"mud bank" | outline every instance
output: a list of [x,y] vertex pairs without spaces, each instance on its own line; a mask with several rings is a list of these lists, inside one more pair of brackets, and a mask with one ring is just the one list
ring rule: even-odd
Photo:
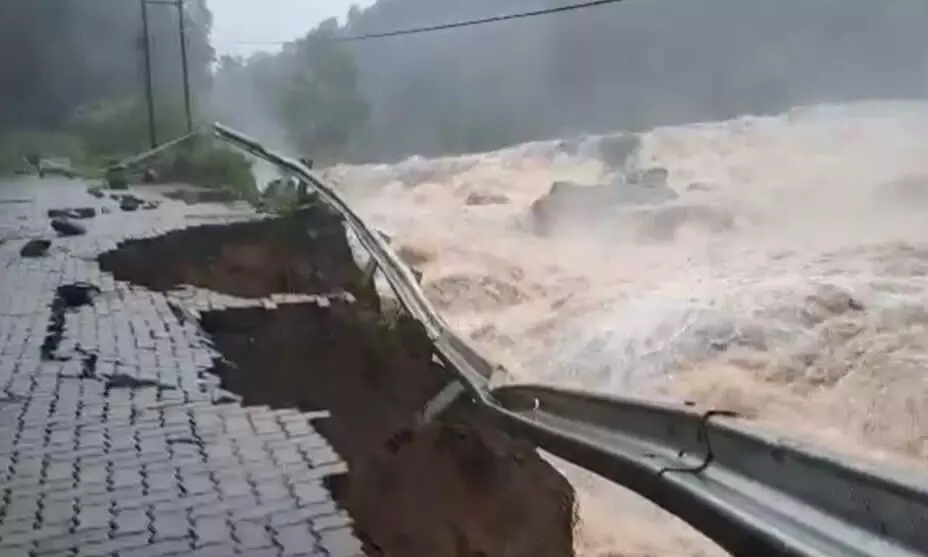
[[101,257],[101,264],[118,278],[165,291],[186,283],[239,296],[266,296],[273,293],[354,294],[355,303],[337,299],[281,305],[275,309],[247,308],[205,313],[201,323],[229,364],[216,366],[225,388],[244,396],[245,403],[330,411],[333,416],[316,424],[349,465],[350,473],[331,484],[340,503],[350,511],[370,555],[414,557],[556,557],[573,555],[574,494],[567,481],[529,446],[493,428],[476,407],[459,402],[431,424],[416,430],[414,421],[425,405],[451,378],[450,372],[433,363],[429,341],[417,323],[408,319],[381,316],[373,287],[365,282],[350,253],[340,221],[318,207],[307,214],[313,224],[308,234],[292,219],[195,228],[150,240],[130,242]]
[[[101,268],[114,274],[118,279],[159,291],[167,291],[185,284],[245,298],[259,298],[275,293],[322,294],[345,291],[376,306],[373,292],[365,287],[362,272],[355,265],[340,222],[337,217],[320,208],[310,207],[285,219],[271,219],[229,224],[204,225],[170,232],[160,237],[128,241],[120,245],[119,249],[102,254],[99,258]],[[302,222],[313,222],[309,230]]]

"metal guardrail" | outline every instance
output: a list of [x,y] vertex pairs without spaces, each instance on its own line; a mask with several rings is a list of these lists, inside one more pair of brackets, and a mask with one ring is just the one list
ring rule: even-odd
[[[314,186],[321,198],[340,214],[383,273],[406,311],[424,326],[444,364],[457,373],[462,386],[484,410],[509,432],[527,439],[542,448],[631,489],[691,524],[733,555],[748,557],[815,557],[838,556],[863,557],[909,557],[928,554],[928,478],[877,471],[863,463],[754,430],[723,411],[699,411],[693,406],[590,394],[544,386],[517,385],[491,388],[487,379],[496,368],[449,328],[425,298],[410,270],[375,231],[369,228],[332,189],[321,182],[303,164],[268,150],[249,137],[217,124],[214,129],[218,137],[275,165]],[[441,399],[435,406],[444,407],[449,401]]]
[[867,465],[786,439],[760,433],[721,411],[700,411],[692,406],[590,394],[542,386],[516,385],[493,389],[492,397],[507,413],[501,418],[507,428],[533,440],[547,450],[634,490],[694,526],[736,556],[923,556],[928,550],[928,484],[923,480],[870,469]]
[[197,130],[181,136],[135,156],[127,158],[112,165],[110,168],[128,168],[138,164],[145,160],[153,157],[161,153],[169,150],[187,141],[204,134],[205,130]]

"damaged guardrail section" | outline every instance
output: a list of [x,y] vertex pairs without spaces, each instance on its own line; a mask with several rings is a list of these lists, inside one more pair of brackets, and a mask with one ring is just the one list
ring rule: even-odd
[[314,186],[321,199],[338,212],[383,273],[405,310],[425,327],[443,364],[457,373],[460,386],[446,389],[423,413],[426,421],[464,391],[512,434],[529,439],[539,447],[627,487],[690,523],[732,554],[747,557],[780,556],[822,557],[827,556],[905,557],[928,554],[928,476],[906,477],[872,469],[862,463],[754,430],[724,411],[700,411],[693,406],[590,394],[543,386],[519,385],[491,388],[488,378],[497,369],[450,329],[428,302],[412,273],[378,234],[368,227],[333,190],[321,182],[301,163],[272,152],[253,139],[217,124],[214,129],[217,136]]
[[912,556],[925,554],[928,544],[928,490],[924,482],[873,470],[860,463],[788,440],[760,433],[733,419],[731,413],[711,410],[702,412],[691,406],[583,393],[543,386],[513,385],[492,390],[493,399],[504,408],[502,419],[509,427],[551,452],[632,489],[680,517],[736,555],[855,556]]

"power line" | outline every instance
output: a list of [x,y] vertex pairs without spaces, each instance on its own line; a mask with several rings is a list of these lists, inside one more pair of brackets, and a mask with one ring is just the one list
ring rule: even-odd
[[[540,9],[535,10],[441,24],[356,35],[331,37],[331,41],[350,42],[417,34],[474,26],[546,15],[549,15],[619,3],[626,0],[589,0],[589,1],[557,7]],[[229,41],[233,44],[270,45],[280,45],[290,43],[294,40],[285,41]]]

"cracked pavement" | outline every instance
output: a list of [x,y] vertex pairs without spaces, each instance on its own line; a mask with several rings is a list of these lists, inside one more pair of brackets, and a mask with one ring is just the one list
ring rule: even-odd
[[[168,231],[202,224],[257,218],[248,208],[219,205],[189,205],[165,199],[154,210],[120,211],[118,199],[91,197],[84,182],[53,179],[21,179],[0,185],[0,556],[134,557],[239,555],[356,557],[364,555],[348,515],[336,505],[322,480],[348,471],[344,463],[312,425],[327,414],[242,406],[237,395],[223,391],[210,370],[217,355],[193,318],[200,310],[283,304],[281,299],[241,299],[193,288],[165,295],[117,281],[99,269],[95,257],[126,239],[158,236]],[[49,224],[48,209],[96,207],[96,218],[78,220],[88,234],[57,239]],[[96,288],[82,304],[61,302],[62,289],[82,282]],[[23,258],[18,251],[27,241],[38,238],[53,240],[46,257]],[[151,189],[141,188],[136,195],[152,199]]]

